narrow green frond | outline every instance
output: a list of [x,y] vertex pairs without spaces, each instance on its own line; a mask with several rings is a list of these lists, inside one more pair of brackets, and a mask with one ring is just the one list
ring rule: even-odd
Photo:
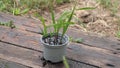
[[96,8],[94,7],[86,7],[77,9],[75,10],[91,10]]
[[29,10],[29,8],[27,8],[23,10],[22,9],[21,14],[24,14],[28,12]]
[[39,16],[39,18],[41,21],[44,28],[43,31],[43,35],[46,35],[47,33],[47,27],[45,23],[45,19],[43,17]]
[[76,7],[76,3],[68,19],[67,24],[63,27],[63,31],[62,36],[64,35],[68,28],[68,26],[69,26],[71,21],[74,14],[75,9]]
[[[54,24],[56,24],[55,20],[55,16],[53,10],[51,8],[51,12],[52,22]],[[54,31],[55,33],[57,29],[55,25],[54,27]]]
[[63,62],[65,66],[65,68],[70,68],[65,56],[63,56]]
[[58,22],[60,20],[64,20],[70,15],[70,11],[65,11],[65,13],[64,11],[58,19]]

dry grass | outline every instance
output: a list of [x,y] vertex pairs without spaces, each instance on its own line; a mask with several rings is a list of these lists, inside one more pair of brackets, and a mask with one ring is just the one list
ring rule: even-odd
[[[97,8],[92,10],[86,11],[88,10],[81,11],[77,11],[75,14],[78,19],[74,19],[74,21],[77,23],[74,25],[77,29],[81,29],[79,30],[90,32],[97,33],[104,36],[112,36],[117,37],[117,33],[119,33],[120,29],[120,11],[119,13],[120,9],[119,11],[120,7],[120,3],[119,5],[120,1],[118,0],[98,0],[100,1],[94,0],[76,0],[78,5],[77,4],[77,8],[86,7],[95,7]],[[42,14],[48,21],[48,23],[50,18],[49,16],[49,12],[46,11],[42,12],[41,12],[40,8],[46,7],[49,6],[44,4],[40,4],[40,2],[32,2],[28,3],[30,2],[27,3],[28,0],[22,0],[25,2],[22,4],[20,4],[24,7],[19,7],[22,9],[27,7],[31,7],[31,9],[33,10],[29,11],[29,14],[33,13],[37,11],[39,13],[37,14]],[[66,10],[70,10],[71,8],[71,6],[73,6],[72,2],[70,3],[68,3],[56,6],[55,4],[55,7],[56,17],[59,16],[60,13]],[[8,11],[10,11],[6,9],[6,8],[4,9]],[[6,0],[1,0],[4,1],[8,1]],[[27,4],[27,5],[25,4],[26,2]],[[39,0],[34,0],[37,1]],[[39,6],[42,5],[44,6]],[[11,6],[13,6],[12,4]],[[9,8],[8,6],[7,8]],[[30,4],[31,3],[33,4]],[[77,25],[78,24],[80,25]]]

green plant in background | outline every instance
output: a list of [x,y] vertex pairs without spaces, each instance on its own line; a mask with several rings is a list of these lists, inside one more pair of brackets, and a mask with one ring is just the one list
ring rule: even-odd
[[115,1],[109,0],[97,0],[95,1],[100,2],[101,6],[102,4],[103,6],[111,11],[111,13],[113,16],[118,12],[119,4],[118,0],[113,0]]
[[12,0],[1,0],[0,3],[0,7],[1,11],[7,12],[6,11],[10,12],[11,7],[13,7],[13,5],[14,1]]
[[4,68],[10,68],[7,63],[6,63]]
[[107,8],[111,7],[112,3],[111,5],[111,0],[96,0],[96,1],[101,3],[99,4],[101,4],[106,8]]
[[12,11],[13,15],[19,15],[27,13],[29,10],[29,8],[20,9],[22,8],[20,7],[19,7],[18,3],[20,2],[14,2],[14,6],[15,7],[11,8],[11,13]]
[[[0,3],[0,10],[6,12],[10,12],[14,14],[12,15],[19,15],[27,13],[29,10],[29,8],[26,8],[25,5],[21,5],[19,1],[15,0],[1,0]],[[21,1],[22,0],[20,0],[20,1]]]
[[57,4],[68,3],[71,1],[69,0],[56,0],[56,2]]
[[61,4],[65,2],[69,2],[69,0],[0,0],[0,11],[9,12],[13,13],[13,15],[19,15],[24,14],[31,10],[38,10],[39,9],[43,10],[49,7],[50,6],[50,2],[54,2],[52,3],[53,5],[57,4]]
[[6,5],[2,3],[4,2],[2,1],[0,1],[0,11],[4,10],[6,7]]
[[19,15],[27,13],[29,10],[28,8],[27,8],[23,10],[22,10],[19,8],[12,8],[11,11],[13,14],[14,15]]
[[120,37],[120,31],[118,31],[116,35],[119,39]]
[[112,8],[109,9],[112,11],[112,14],[114,17],[117,12],[118,12],[119,4],[118,0],[114,1],[112,4]]
[[44,9],[48,7],[49,6],[49,2],[52,0],[22,0],[20,1],[21,7],[23,5],[27,7],[25,8],[36,9]]

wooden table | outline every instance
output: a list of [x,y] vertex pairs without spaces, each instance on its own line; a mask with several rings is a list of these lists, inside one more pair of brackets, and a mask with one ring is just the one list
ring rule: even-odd
[[[9,66],[14,66],[9,68],[16,68],[16,64],[17,66],[17,68],[21,68],[22,65],[22,68],[65,68],[63,63],[54,64],[50,63],[48,63],[44,66],[43,67],[43,62],[41,59],[43,52],[43,47],[40,42],[39,38],[43,35],[39,34],[41,33],[39,26],[40,25],[40,21],[39,21],[29,18],[17,16],[13,16],[8,14],[0,13],[0,22],[6,22],[12,20],[17,28],[12,29],[8,27],[4,26],[0,26],[0,63],[7,63]],[[78,29],[70,27],[68,30],[67,34],[75,39],[78,38],[82,38],[83,40],[83,42],[82,43],[70,42],[70,43],[67,47],[67,60],[70,66],[70,68],[120,68],[120,41],[113,38],[104,37],[100,37],[100,36],[94,34],[88,33],[83,32]],[[13,63],[10,65],[9,64]]]

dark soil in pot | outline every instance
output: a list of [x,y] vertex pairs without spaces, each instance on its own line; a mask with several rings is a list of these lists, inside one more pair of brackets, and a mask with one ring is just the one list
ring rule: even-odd
[[49,34],[45,36],[43,36],[42,41],[43,39],[44,43],[51,45],[60,45],[65,43],[66,41],[65,37],[60,34]]

